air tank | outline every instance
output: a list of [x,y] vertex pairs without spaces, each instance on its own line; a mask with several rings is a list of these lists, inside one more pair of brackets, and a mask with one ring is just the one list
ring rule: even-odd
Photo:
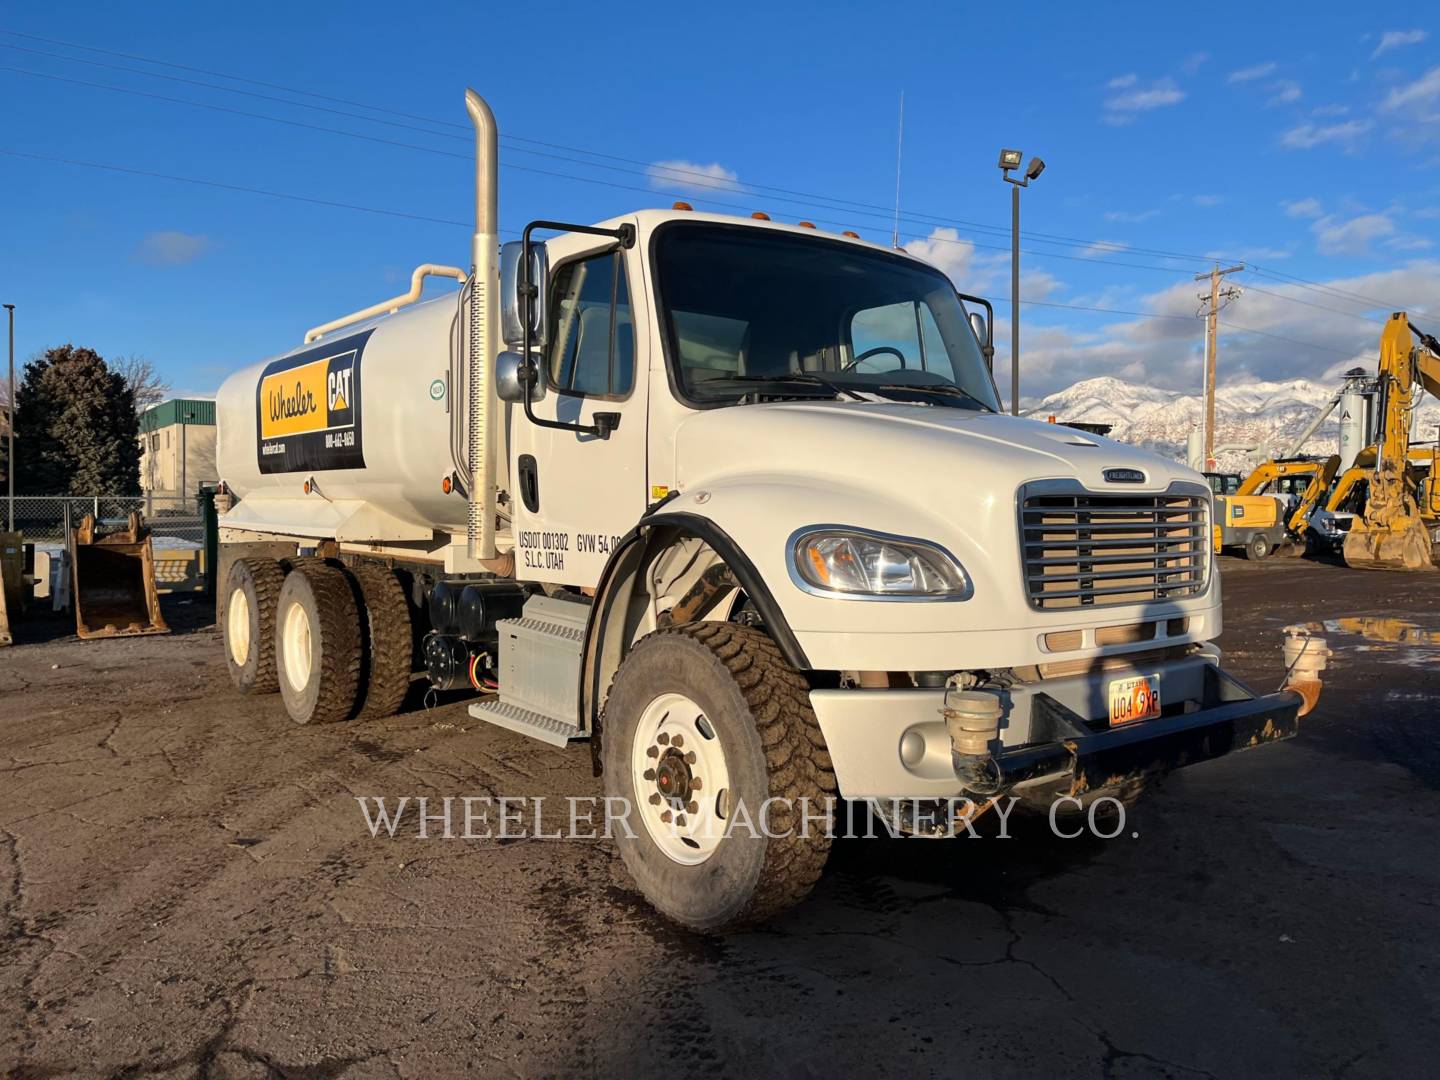
[[453,385],[452,358],[458,348],[457,295],[452,294],[331,333],[323,339],[238,371],[224,382],[217,397],[217,464],[220,477],[257,518],[281,523],[295,518],[342,521],[364,503],[420,530],[464,531],[467,500],[450,478],[458,470],[451,427],[456,403],[464,400]]
[[1371,443],[1371,422],[1372,396],[1360,381],[1349,380],[1341,397],[1339,420],[1339,443],[1338,452],[1340,459],[1339,470],[1343,472],[1352,466],[1361,450]]

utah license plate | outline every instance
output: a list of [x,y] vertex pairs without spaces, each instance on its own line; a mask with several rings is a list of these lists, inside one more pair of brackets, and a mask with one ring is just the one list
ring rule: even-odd
[[1155,718],[1161,715],[1160,681],[1158,674],[1115,680],[1109,684],[1109,723],[1113,726]]

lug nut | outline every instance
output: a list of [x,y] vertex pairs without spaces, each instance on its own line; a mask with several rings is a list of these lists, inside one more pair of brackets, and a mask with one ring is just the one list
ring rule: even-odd
[[657,738],[657,742],[661,745],[670,745],[670,736],[666,733],[660,733]]
[[685,826],[687,822],[684,814],[681,814],[676,817],[675,822],[676,826]]
[[674,737],[672,744],[677,748],[683,746],[683,736],[677,733]]
[[643,780],[652,781],[656,778],[656,773],[654,769],[646,769],[643,774]]
[[649,797],[649,803],[652,805],[658,805],[662,802],[661,796],[657,793],[652,793]]
[[692,790],[700,790],[702,787],[702,780],[698,775],[692,778],[690,786],[691,786]]
[[660,815],[661,821],[668,824],[672,819],[671,811],[667,810]]
[[657,758],[659,754],[658,747],[653,745],[646,749],[646,756],[653,758]]
[[693,814],[698,813],[699,807],[698,802],[692,801],[687,803],[685,808],[687,812]]
[[695,752],[691,751],[685,754],[684,759],[686,763],[692,765],[696,763],[697,759]]

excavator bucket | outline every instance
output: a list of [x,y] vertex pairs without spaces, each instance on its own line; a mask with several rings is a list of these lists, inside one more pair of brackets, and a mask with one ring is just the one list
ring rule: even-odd
[[24,550],[21,534],[0,532],[0,647],[13,645],[13,621],[19,618],[22,599],[22,581],[24,570]]
[[71,575],[78,637],[85,639],[166,633],[170,631],[161,614],[155,580],[155,567],[150,537],[138,513],[131,513],[125,528],[103,533],[92,516],[87,515],[73,533],[70,544]]
[[1344,540],[1343,553],[1346,564],[1353,568],[1410,571],[1426,571],[1436,569],[1432,558],[1429,532],[1418,518],[1403,518],[1388,529],[1365,528],[1363,522],[1357,520]]

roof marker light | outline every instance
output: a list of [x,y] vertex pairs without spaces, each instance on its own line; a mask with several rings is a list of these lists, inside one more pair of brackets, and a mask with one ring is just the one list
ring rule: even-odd
[[693,211],[693,206],[687,202],[681,201],[675,201],[672,205],[672,209],[678,211]]
[[751,214],[751,218],[756,220],[767,221],[771,220],[770,216],[766,213],[762,211],[756,211]]

